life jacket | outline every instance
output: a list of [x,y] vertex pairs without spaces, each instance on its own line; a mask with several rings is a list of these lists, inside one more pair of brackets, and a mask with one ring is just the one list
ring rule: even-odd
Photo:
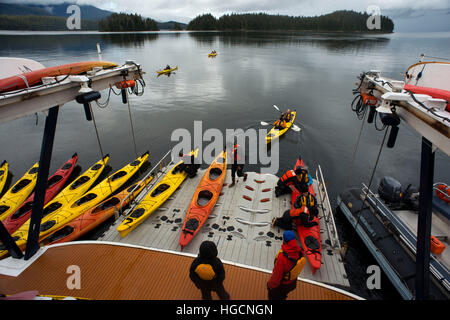
[[292,281],[297,279],[302,270],[306,263],[306,259],[304,258],[302,253],[300,249],[299,254],[299,258],[297,259],[292,258],[285,252],[281,249],[280,249],[275,258],[274,264],[276,264],[277,259],[280,253],[290,261],[291,261],[293,265],[292,266],[288,271],[284,272],[283,276],[283,280],[286,281]]
[[436,194],[439,198],[447,203],[449,203],[450,201],[450,187],[444,184],[441,184],[437,186]]
[[309,215],[309,211],[307,207],[305,206],[300,207],[302,208],[294,208],[289,211],[290,216],[294,219],[298,219],[299,218],[301,213],[305,213]]
[[307,195],[302,194],[298,196],[295,202],[301,207],[305,206],[306,207],[311,208],[317,205],[314,197],[309,191]]
[[204,280],[208,281],[213,279],[216,277],[216,273],[214,272],[213,267],[209,264],[200,264],[195,268],[194,272],[203,280]]
[[288,122],[290,121],[291,117],[291,113],[290,112],[283,115],[283,119]]
[[292,179],[296,177],[296,174],[294,170],[288,170],[280,179],[286,186],[294,184],[293,183]]
[[307,170],[303,169],[302,169],[300,174],[297,175],[297,178],[300,183],[303,183],[308,184],[309,182],[309,176]]

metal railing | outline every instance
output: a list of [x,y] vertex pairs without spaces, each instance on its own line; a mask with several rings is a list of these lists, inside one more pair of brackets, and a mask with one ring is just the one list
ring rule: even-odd
[[[165,170],[174,162],[171,156],[172,149],[170,149],[161,159],[135,186],[131,191],[121,202],[119,209],[119,212],[122,216],[123,212],[123,207],[125,202],[130,198],[130,203],[129,207],[131,211],[153,187],[159,180],[157,175],[165,174]],[[150,183],[146,184],[144,188],[137,197],[134,197],[134,191],[137,190],[142,183],[151,176],[154,177]],[[138,201],[137,198],[141,198]]]
[[332,247],[341,250],[341,247],[336,227],[328,194],[321,167],[320,168],[320,164],[316,170],[316,179],[318,182],[318,197],[322,206],[323,215],[327,229],[327,230]]

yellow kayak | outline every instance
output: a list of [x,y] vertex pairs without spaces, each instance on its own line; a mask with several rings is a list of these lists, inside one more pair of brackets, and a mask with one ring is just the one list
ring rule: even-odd
[[209,52],[208,57],[213,57],[217,56],[217,53],[210,53]]
[[[60,211],[72,202],[79,198],[88,191],[91,186],[93,185],[104,169],[110,157],[107,154],[103,159],[99,160],[68,186],[61,191],[57,196],[44,207],[42,219],[52,214]],[[25,247],[28,235],[30,223],[30,218],[19,229],[12,234],[12,236],[16,241],[17,245],[23,250]],[[4,251],[0,251],[0,257],[7,253]]]
[[266,137],[266,142],[267,144],[278,138],[291,128],[296,116],[296,111],[291,111],[291,119],[290,121],[286,123],[286,127],[284,129],[280,130],[275,129],[275,127],[272,128],[269,132]]
[[39,164],[37,162],[28,172],[7,191],[0,200],[0,221],[4,221],[9,215],[16,211],[19,206],[27,199],[34,189],[36,184]]
[[54,213],[42,220],[40,231],[40,240],[57,229],[61,226],[71,221],[90,209],[102,202],[113,194],[131,178],[142,166],[147,160],[149,156],[148,151],[136,159],[101,182],[91,190],[80,198],[70,204],[60,211]]
[[[125,237],[145,220],[169,198],[187,177],[187,173],[184,171],[180,172],[176,169],[184,162],[181,160],[154,186],[144,198],[125,219],[117,228],[118,232],[120,233],[121,237]],[[190,155],[194,154],[197,158],[198,150],[197,148],[195,151],[191,151]]]
[[8,175],[8,164],[6,160],[1,164],[0,169],[0,196],[5,186]]
[[166,69],[158,71],[155,71],[159,74],[163,74],[172,72],[178,69],[177,65],[176,67],[170,69]]

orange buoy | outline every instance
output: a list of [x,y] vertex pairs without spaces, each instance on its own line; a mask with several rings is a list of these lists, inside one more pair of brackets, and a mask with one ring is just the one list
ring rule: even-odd
[[437,188],[436,193],[438,197],[439,198],[447,203],[449,203],[450,201],[450,187],[444,184],[441,184],[437,186]]
[[431,236],[431,246],[430,248],[432,253],[435,254],[439,255],[440,254],[445,250],[446,246],[438,239],[434,236]]

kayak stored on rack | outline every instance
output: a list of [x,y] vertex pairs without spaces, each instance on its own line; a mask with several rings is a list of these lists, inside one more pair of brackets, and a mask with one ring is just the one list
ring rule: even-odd
[[0,196],[6,184],[6,183],[8,175],[8,164],[6,160],[0,165]]
[[81,62],[73,63],[40,69],[28,72],[2,79],[0,79],[0,93],[8,92],[31,87],[41,83],[43,77],[53,77],[67,75],[78,75],[93,69],[95,67],[100,67],[104,69],[110,68],[119,66],[116,64],[111,62],[101,61],[87,61]]
[[129,205],[130,200],[135,198],[153,178],[151,176],[139,184],[135,184],[123,191],[109,198],[95,207],[87,211],[77,218],[61,227],[44,238],[41,242],[45,245],[67,242],[76,240],[88,232],[92,230],[111,217],[120,209],[121,203],[125,206]]
[[294,121],[296,116],[296,111],[291,111],[291,118],[289,122],[286,122],[286,126],[285,128],[280,130],[275,128],[275,126],[270,130],[266,137],[266,142],[267,144],[270,143],[281,136],[290,129],[293,124]]
[[[47,182],[47,188],[45,192],[44,201],[44,206],[58,194],[64,186],[73,171],[78,159],[78,155],[75,153],[72,157],[51,176],[50,177]],[[5,219],[3,223],[8,232],[11,234],[13,233],[30,218],[34,201],[35,192],[13,213]]]
[[0,221],[4,221],[9,215],[16,211],[19,206],[27,199],[34,189],[37,181],[38,168],[39,164],[37,162],[33,167],[29,169],[25,175],[18,181],[4,194],[0,200]]
[[65,224],[73,220],[78,217],[83,213],[97,205],[113,194],[138,171],[147,160],[149,156],[148,151],[136,159],[101,182],[91,190],[80,198],[73,202],[62,210],[52,214],[47,217],[42,221],[40,229],[40,239],[46,236]]
[[179,239],[179,243],[182,249],[192,240],[207,220],[210,214],[213,210],[219,197],[225,179],[227,168],[227,154],[224,150],[213,162],[206,171],[195,192],[187,211],[186,215]]
[[[137,227],[167,200],[177,189],[186,178],[187,174],[184,170],[180,170],[183,164],[183,160],[181,160],[176,164],[170,170],[149,192],[144,198],[123,221],[117,228],[118,231],[122,237],[126,237],[129,233]],[[190,155],[198,156],[198,148],[194,151],[190,151]]]
[[[297,231],[303,248],[307,258],[310,264],[313,275],[321,266],[321,245],[320,228],[319,219],[316,215],[312,221],[317,223],[317,225],[308,228],[301,225],[297,225]],[[293,208],[294,203],[298,196],[299,196],[300,192],[294,187],[291,196],[291,203]],[[300,157],[295,164],[294,170],[300,167],[304,167],[305,165],[302,159]],[[314,190],[312,184],[309,187],[309,192],[315,196]]]
[[[62,190],[59,194],[44,207],[41,218],[43,219],[52,214],[61,210],[80,197],[93,185],[104,169],[109,159],[109,155],[106,155],[103,159],[99,160],[68,186]],[[17,231],[12,234],[12,237],[16,242],[20,249],[24,250],[28,237],[30,222],[29,218]],[[2,249],[0,251],[0,257],[4,256],[8,252]]]

